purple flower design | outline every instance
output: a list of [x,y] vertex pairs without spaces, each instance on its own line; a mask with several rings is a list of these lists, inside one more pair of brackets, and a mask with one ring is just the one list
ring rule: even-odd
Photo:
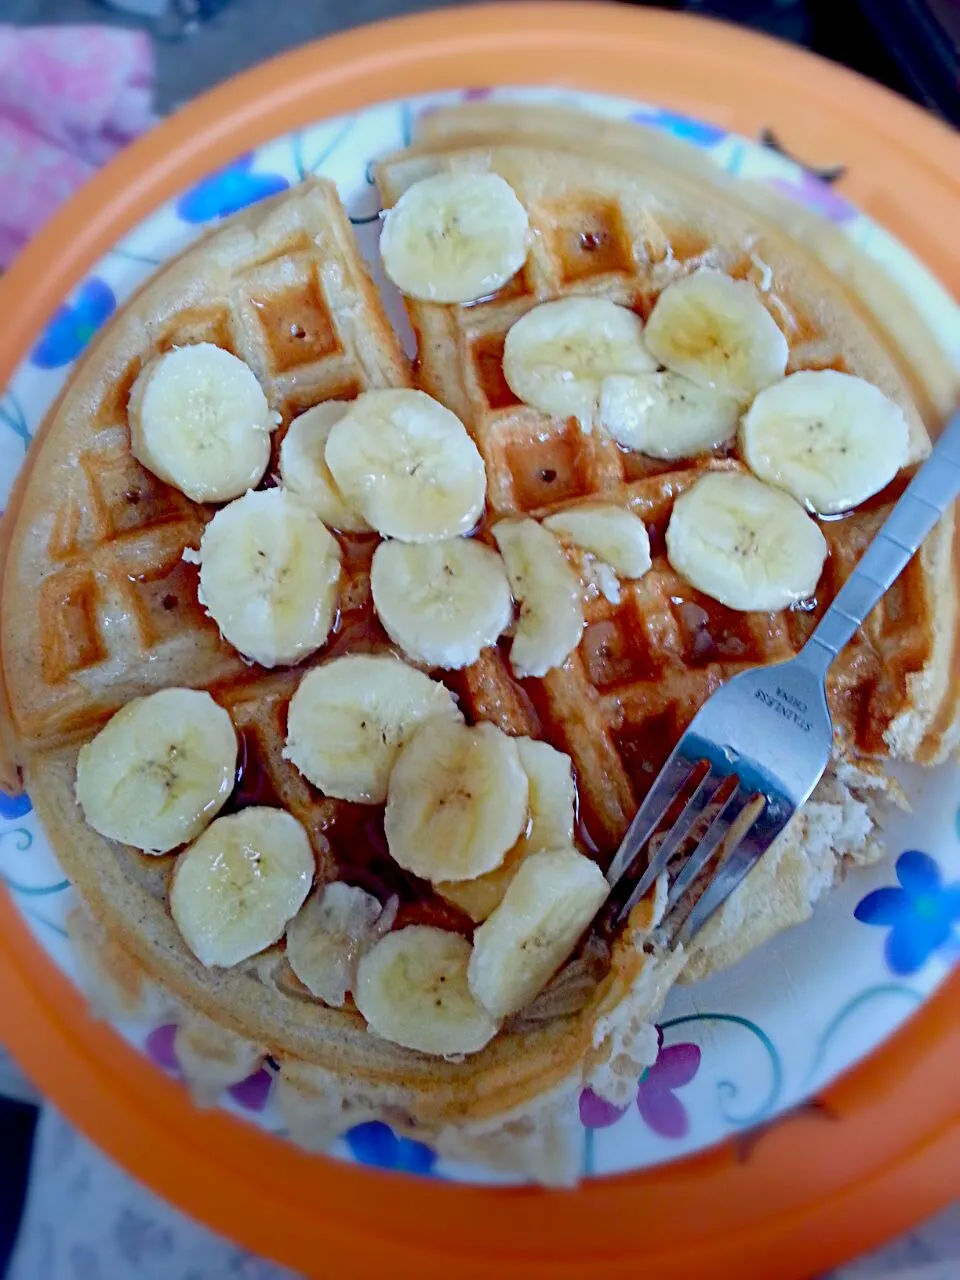
[[771,179],[768,184],[771,188],[836,223],[848,222],[857,216],[858,210],[829,186],[814,175],[801,171],[793,179]]
[[246,153],[224,168],[209,175],[183,195],[176,204],[177,213],[186,222],[196,224],[227,216],[258,201],[286,190],[289,186],[288,179],[279,174],[252,172],[253,153]]
[[109,285],[97,277],[90,277],[81,284],[72,303],[63,304],[57,311],[31,353],[30,362],[40,369],[54,369],[70,363],[82,352],[93,336],[115,309],[117,300]]
[[718,126],[664,109],[656,108],[649,108],[633,112],[629,118],[636,123],[662,129],[692,144],[703,147],[712,147],[725,139],[728,133]]
[[[145,1041],[145,1048],[148,1056],[155,1064],[178,1078],[182,1078],[183,1074],[176,1052],[175,1041],[177,1028],[175,1024],[164,1024],[150,1032]],[[228,1088],[227,1092],[240,1106],[249,1111],[262,1111],[268,1100],[273,1078],[270,1072],[262,1067],[246,1079]]]
[[[689,1118],[682,1102],[674,1092],[693,1081],[701,1062],[701,1051],[698,1045],[686,1043],[663,1047],[662,1032],[658,1030],[661,1046],[655,1063],[645,1071],[638,1085],[636,1104],[644,1123],[660,1137],[676,1140],[683,1138],[689,1130]],[[608,1127],[620,1120],[629,1108],[619,1108],[601,1098],[589,1088],[580,1094],[579,1107],[581,1121],[586,1128],[595,1129]]]
[[890,969],[901,976],[918,972],[934,954],[951,943],[956,947],[959,939],[954,927],[960,922],[960,882],[943,883],[939,867],[933,859],[923,852],[910,849],[899,857],[895,866],[900,887],[882,887],[864,897],[854,911],[855,918],[865,924],[890,928],[885,945],[885,958]]

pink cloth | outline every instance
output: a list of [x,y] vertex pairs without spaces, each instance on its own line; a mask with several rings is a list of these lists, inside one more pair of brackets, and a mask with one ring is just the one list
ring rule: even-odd
[[154,67],[150,39],[141,33],[95,26],[22,28],[0,24],[0,266],[4,266],[55,210],[104,161],[153,123],[152,98]]

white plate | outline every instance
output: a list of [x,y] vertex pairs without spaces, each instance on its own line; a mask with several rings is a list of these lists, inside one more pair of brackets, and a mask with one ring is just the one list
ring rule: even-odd
[[[897,769],[914,811],[890,814],[882,832],[889,856],[871,869],[854,872],[819,905],[811,922],[781,936],[724,974],[671,994],[661,1022],[663,1045],[659,1059],[639,1084],[637,1102],[621,1114],[589,1096],[582,1100],[584,1175],[603,1175],[648,1167],[700,1149],[799,1105],[891,1034],[943,981],[960,952],[960,768],[952,764],[933,771]],[[154,271],[222,217],[315,171],[335,180],[378,281],[379,202],[368,168],[371,160],[408,142],[411,121],[425,110],[466,97],[495,97],[580,106],[616,118],[636,118],[689,140],[722,169],[770,184],[824,214],[904,285],[948,350],[960,353],[960,309],[915,258],[886,232],[792,162],[735,134],[641,103],[561,90],[474,90],[384,105],[274,140],[157,210],[104,257],[64,304],[0,398],[0,499],[5,503],[29,442],[91,335]],[[74,896],[26,799],[0,798],[0,875],[40,945],[73,981],[78,974],[64,924]],[[448,1164],[420,1143],[396,1139],[383,1124],[358,1125],[337,1148],[344,1159],[461,1180],[498,1181],[482,1171]],[[270,1098],[273,1073],[269,1067],[224,1096],[222,1106],[273,1132],[283,1132]],[[169,1073],[177,1072],[170,1027],[118,1024],[117,1031]],[[410,331],[397,295],[385,288],[389,313],[409,344]]]

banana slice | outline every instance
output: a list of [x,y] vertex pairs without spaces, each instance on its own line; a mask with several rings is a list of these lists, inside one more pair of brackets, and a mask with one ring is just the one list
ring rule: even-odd
[[116,713],[92,741],[80,749],[77,762],[76,796],[88,824],[103,835],[150,853],[165,853],[196,837],[219,812],[234,788],[238,740],[229,715],[207,692],[172,687],[132,701]]
[[833,514],[848,510],[885,488],[908,460],[909,428],[902,409],[873,385],[860,378],[832,370],[800,371],[759,393],[741,426],[741,444],[746,462],[760,479],[778,486],[818,513]]
[[529,786],[515,740],[487,722],[470,727],[438,719],[421,729],[401,750],[390,775],[384,825],[390,854],[400,866],[430,881],[465,880],[479,876],[498,866],[527,825]]
[[343,1007],[347,994],[355,987],[358,962],[391,927],[396,915],[397,899],[393,897],[385,907],[374,897],[358,887],[339,882],[334,882],[320,888],[307,902],[286,928],[286,956],[297,978],[316,996],[332,1007]]
[[719,270],[704,268],[667,286],[660,295],[647,322],[645,338],[648,349],[664,366],[699,385],[748,402],[756,392],[783,377],[789,355],[787,341],[750,283],[734,279]]
[[286,743],[282,755],[327,796],[368,804],[382,804],[386,801],[388,778],[401,748],[426,721],[440,718],[453,722],[463,721],[452,694],[441,684],[390,655],[348,655],[318,666],[305,675],[290,702]]
[[360,396],[331,430],[326,447],[326,462],[345,499],[361,511],[364,517],[380,534],[410,542],[431,542],[470,532],[483,510],[486,491],[486,476],[482,458],[459,418],[423,392],[406,389],[370,391]]
[[740,401],[708,387],[702,387],[680,374],[667,371],[633,375],[612,375],[602,383],[599,416],[600,424],[621,446],[657,458],[669,460],[692,456],[727,442],[735,435],[741,411]]
[[286,811],[265,807],[252,807],[214,821],[200,837],[177,858],[170,893],[171,914],[189,948],[206,967],[230,967],[276,943],[307,897],[314,877],[315,864],[310,842],[302,825]]
[[650,542],[645,524],[637,515],[623,507],[608,503],[590,502],[552,514],[543,521],[544,526],[563,539],[567,539],[583,550],[596,556],[622,577],[633,579],[641,577],[651,567]]
[[537,852],[527,858],[517,872],[498,907],[476,931],[468,969],[469,988],[479,1003],[498,1019],[517,1012],[535,998],[570,955],[606,897],[610,887],[596,863],[570,848]]
[[829,549],[819,527],[792,497],[752,477],[731,471],[704,475],[676,501],[666,532],[667,556],[672,566],[699,590],[735,610],[769,612],[781,609],[814,594]]
[[340,574],[340,550],[337,542],[317,516],[292,495],[279,488],[251,492],[220,510],[204,530],[198,555],[188,550],[183,556],[200,564],[198,599],[217,624],[225,639],[246,657],[266,667],[295,663],[324,644],[333,622],[338,602]]
[[548,743],[528,738],[517,738],[516,742],[529,787],[529,818],[527,831],[507,854],[501,866],[473,880],[459,882],[447,881],[434,884],[438,893],[464,911],[476,922],[484,921],[501,902],[508,886],[524,859],[530,854],[545,849],[564,848],[573,846],[575,817],[575,791],[570,757],[554,749]]
[[483,649],[494,644],[513,619],[513,599],[503,562],[493,549],[472,540],[457,538],[429,544],[407,544],[395,541],[381,542],[373,557],[370,579],[374,604],[385,630],[410,658],[431,668],[460,669],[476,661]]
[[548,414],[561,418],[576,417],[585,433],[591,431],[596,420],[603,379],[612,374],[629,374],[653,370],[657,367],[644,345],[642,320],[631,311],[606,299],[573,296],[538,305],[509,328],[504,345],[503,374],[510,388],[520,400]]
[[420,300],[443,303],[471,302],[494,293],[525,264],[529,246],[529,225],[526,211],[509,184],[497,174],[460,172],[434,175],[412,185],[385,215],[379,244],[385,273],[402,292]]
[[346,532],[362,533],[371,531],[359,510],[346,500],[334,480],[325,459],[326,443],[333,425],[341,419],[351,406],[347,401],[327,401],[308,410],[292,421],[280,447],[279,462],[280,476],[284,487],[299,497],[316,512],[328,527]]
[[549,670],[562,664],[578,645],[585,625],[580,583],[556,536],[532,519],[499,521],[491,530],[502,555],[514,596],[521,608],[513,638],[510,659],[514,673],[520,677],[542,677]]
[[268,466],[274,420],[265,395],[252,370],[240,358],[212,344],[202,343],[173,349],[146,365],[134,383],[129,399],[128,412],[133,456],[147,469],[198,502],[219,502],[237,497],[259,482]]
[[495,1035],[499,1025],[477,1002],[468,987],[467,970],[471,954],[470,942],[458,934],[427,926],[413,925],[388,934],[360,960],[354,997],[357,1007],[373,1032],[385,1039],[410,1049],[439,1056],[456,1056],[480,1051]]

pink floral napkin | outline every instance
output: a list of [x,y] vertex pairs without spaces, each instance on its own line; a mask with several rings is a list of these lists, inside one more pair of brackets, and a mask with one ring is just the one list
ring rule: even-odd
[[152,100],[154,68],[150,39],[142,33],[95,26],[23,28],[0,24],[0,225],[0,268],[6,264],[57,208],[100,164],[153,123]]

